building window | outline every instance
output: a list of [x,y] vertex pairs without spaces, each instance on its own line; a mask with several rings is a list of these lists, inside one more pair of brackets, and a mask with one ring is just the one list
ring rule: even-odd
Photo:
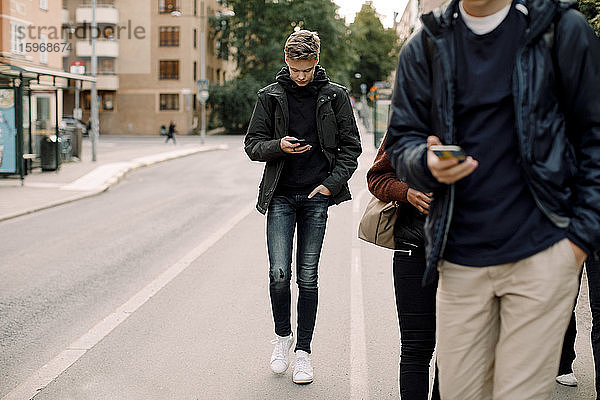
[[39,3],[40,10],[41,9],[47,11],[48,9],[48,0],[40,0]]
[[179,80],[179,60],[160,60],[160,66],[159,79],[164,80]]
[[174,11],[178,11],[180,10],[179,5],[179,0],[159,0],[159,12],[162,13],[170,13]]
[[195,27],[193,30],[193,48],[196,49],[197,47],[197,37],[198,35],[197,30]]
[[91,108],[91,93],[88,91],[84,93],[82,93],[82,101],[83,109],[88,110],[92,109]]
[[193,3],[193,15],[196,16],[197,16],[197,0],[194,0]]
[[99,58],[98,63],[98,74],[112,75],[116,73],[115,66],[115,59],[113,58]]
[[37,95],[36,98],[36,121],[48,121],[51,119],[50,102],[50,97],[46,95]]
[[26,37],[26,30],[25,25],[11,21],[10,24],[10,34],[11,48],[11,52],[15,54],[25,54],[25,44],[24,40]]
[[160,94],[160,110],[163,111],[168,111],[179,110],[179,94]]
[[110,92],[107,92],[102,94],[102,101],[103,109],[106,111],[110,111],[114,110],[114,93]]
[[160,34],[159,47],[178,47],[180,43],[180,27],[176,26],[161,26],[159,29]]
[[195,60],[193,63],[193,81],[196,82],[197,80],[197,63]]
[[47,35],[43,34],[40,34],[40,51],[39,55],[41,64],[47,64],[48,62],[48,48],[47,50],[48,44],[48,39]]

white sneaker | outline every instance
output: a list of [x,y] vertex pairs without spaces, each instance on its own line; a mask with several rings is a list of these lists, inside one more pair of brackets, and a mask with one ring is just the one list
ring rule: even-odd
[[567,386],[575,387],[578,383],[574,373],[570,373],[568,374],[560,375],[556,377],[556,380],[559,384]]
[[279,336],[271,342],[275,347],[271,357],[270,366],[273,372],[277,374],[283,374],[287,369],[289,365],[289,352],[294,340],[293,339],[293,333],[285,337]]
[[307,352],[300,350],[296,351],[296,356],[294,369],[293,376],[293,382],[297,384],[308,384],[313,382],[313,369],[311,365],[311,361]]

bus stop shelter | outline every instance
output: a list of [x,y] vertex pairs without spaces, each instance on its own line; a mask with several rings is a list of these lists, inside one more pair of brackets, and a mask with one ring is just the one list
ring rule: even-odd
[[[31,170],[34,161],[39,160],[44,140],[55,140],[57,144],[53,147],[56,164],[54,169],[58,169],[59,163],[59,124],[61,117],[61,106],[63,93],[74,89],[77,96],[83,81],[95,81],[95,77],[68,73],[61,71],[31,66],[14,65],[0,60],[0,178],[19,177],[22,181],[25,175]],[[50,115],[49,105],[54,104],[54,118],[40,120],[32,115],[32,97],[49,100],[39,102],[35,106],[38,113],[43,109]]]

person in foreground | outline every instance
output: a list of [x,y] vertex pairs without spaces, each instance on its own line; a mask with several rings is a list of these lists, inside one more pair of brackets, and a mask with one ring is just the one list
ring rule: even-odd
[[[378,199],[385,202],[395,201],[401,204],[398,208],[399,214],[394,227],[395,250],[393,260],[393,276],[401,345],[399,372],[399,388],[400,398],[404,400],[427,400],[429,392],[429,368],[435,346],[435,309],[436,281],[423,287],[421,283],[425,270],[425,252],[423,232],[423,226],[431,200],[430,194],[423,193],[411,188],[404,182],[398,180],[388,157],[384,152],[385,138],[384,138],[373,164],[367,173],[368,190]],[[432,400],[440,400],[437,375],[431,396]]]
[[296,280],[298,287],[296,357],[292,381],[299,384],[313,382],[313,368],[309,357],[317,313],[318,293],[317,281],[319,260],[326,227],[329,206],[352,199],[347,182],[357,167],[357,159],[361,152],[360,140],[349,97],[345,88],[329,81],[324,69],[319,65],[320,39],[315,32],[300,30],[291,34],[286,42],[284,52],[286,65],[277,75],[276,82],[260,90],[245,139],[245,150],[251,160],[266,162],[258,197],[257,209],[267,216],[266,231],[269,262],[270,295],[276,336],[270,366],[274,373],[283,374],[289,366],[289,352],[294,340],[290,324],[291,302],[290,287],[293,237],[297,231],[296,268]]
[[[453,0],[444,11],[423,15],[423,28],[401,50],[392,103],[392,113],[385,149],[399,178],[423,193],[434,192],[425,227],[427,255],[426,282],[432,282],[439,271],[437,298],[437,359],[442,400],[494,400],[549,399],[555,383],[562,342],[577,292],[582,264],[600,243],[600,64],[600,42],[583,16],[566,3],[551,0],[511,1],[501,0]],[[433,145],[460,145],[468,157],[461,163],[458,157],[440,158],[431,149]]]

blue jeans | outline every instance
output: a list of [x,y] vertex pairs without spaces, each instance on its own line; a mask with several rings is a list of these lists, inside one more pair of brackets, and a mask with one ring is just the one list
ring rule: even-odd
[[292,251],[294,232],[297,228],[296,271],[296,282],[298,286],[297,319],[297,340],[295,350],[311,351],[310,347],[316,319],[318,299],[318,265],[327,222],[329,197],[319,193],[309,200],[308,195],[282,195],[274,196],[269,206],[267,214],[267,243],[270,267],[269,275],[270,281],[270,295],[276,335],[286,336],[291,333],[290,317],[291,313],[291,292],[290,288]]

